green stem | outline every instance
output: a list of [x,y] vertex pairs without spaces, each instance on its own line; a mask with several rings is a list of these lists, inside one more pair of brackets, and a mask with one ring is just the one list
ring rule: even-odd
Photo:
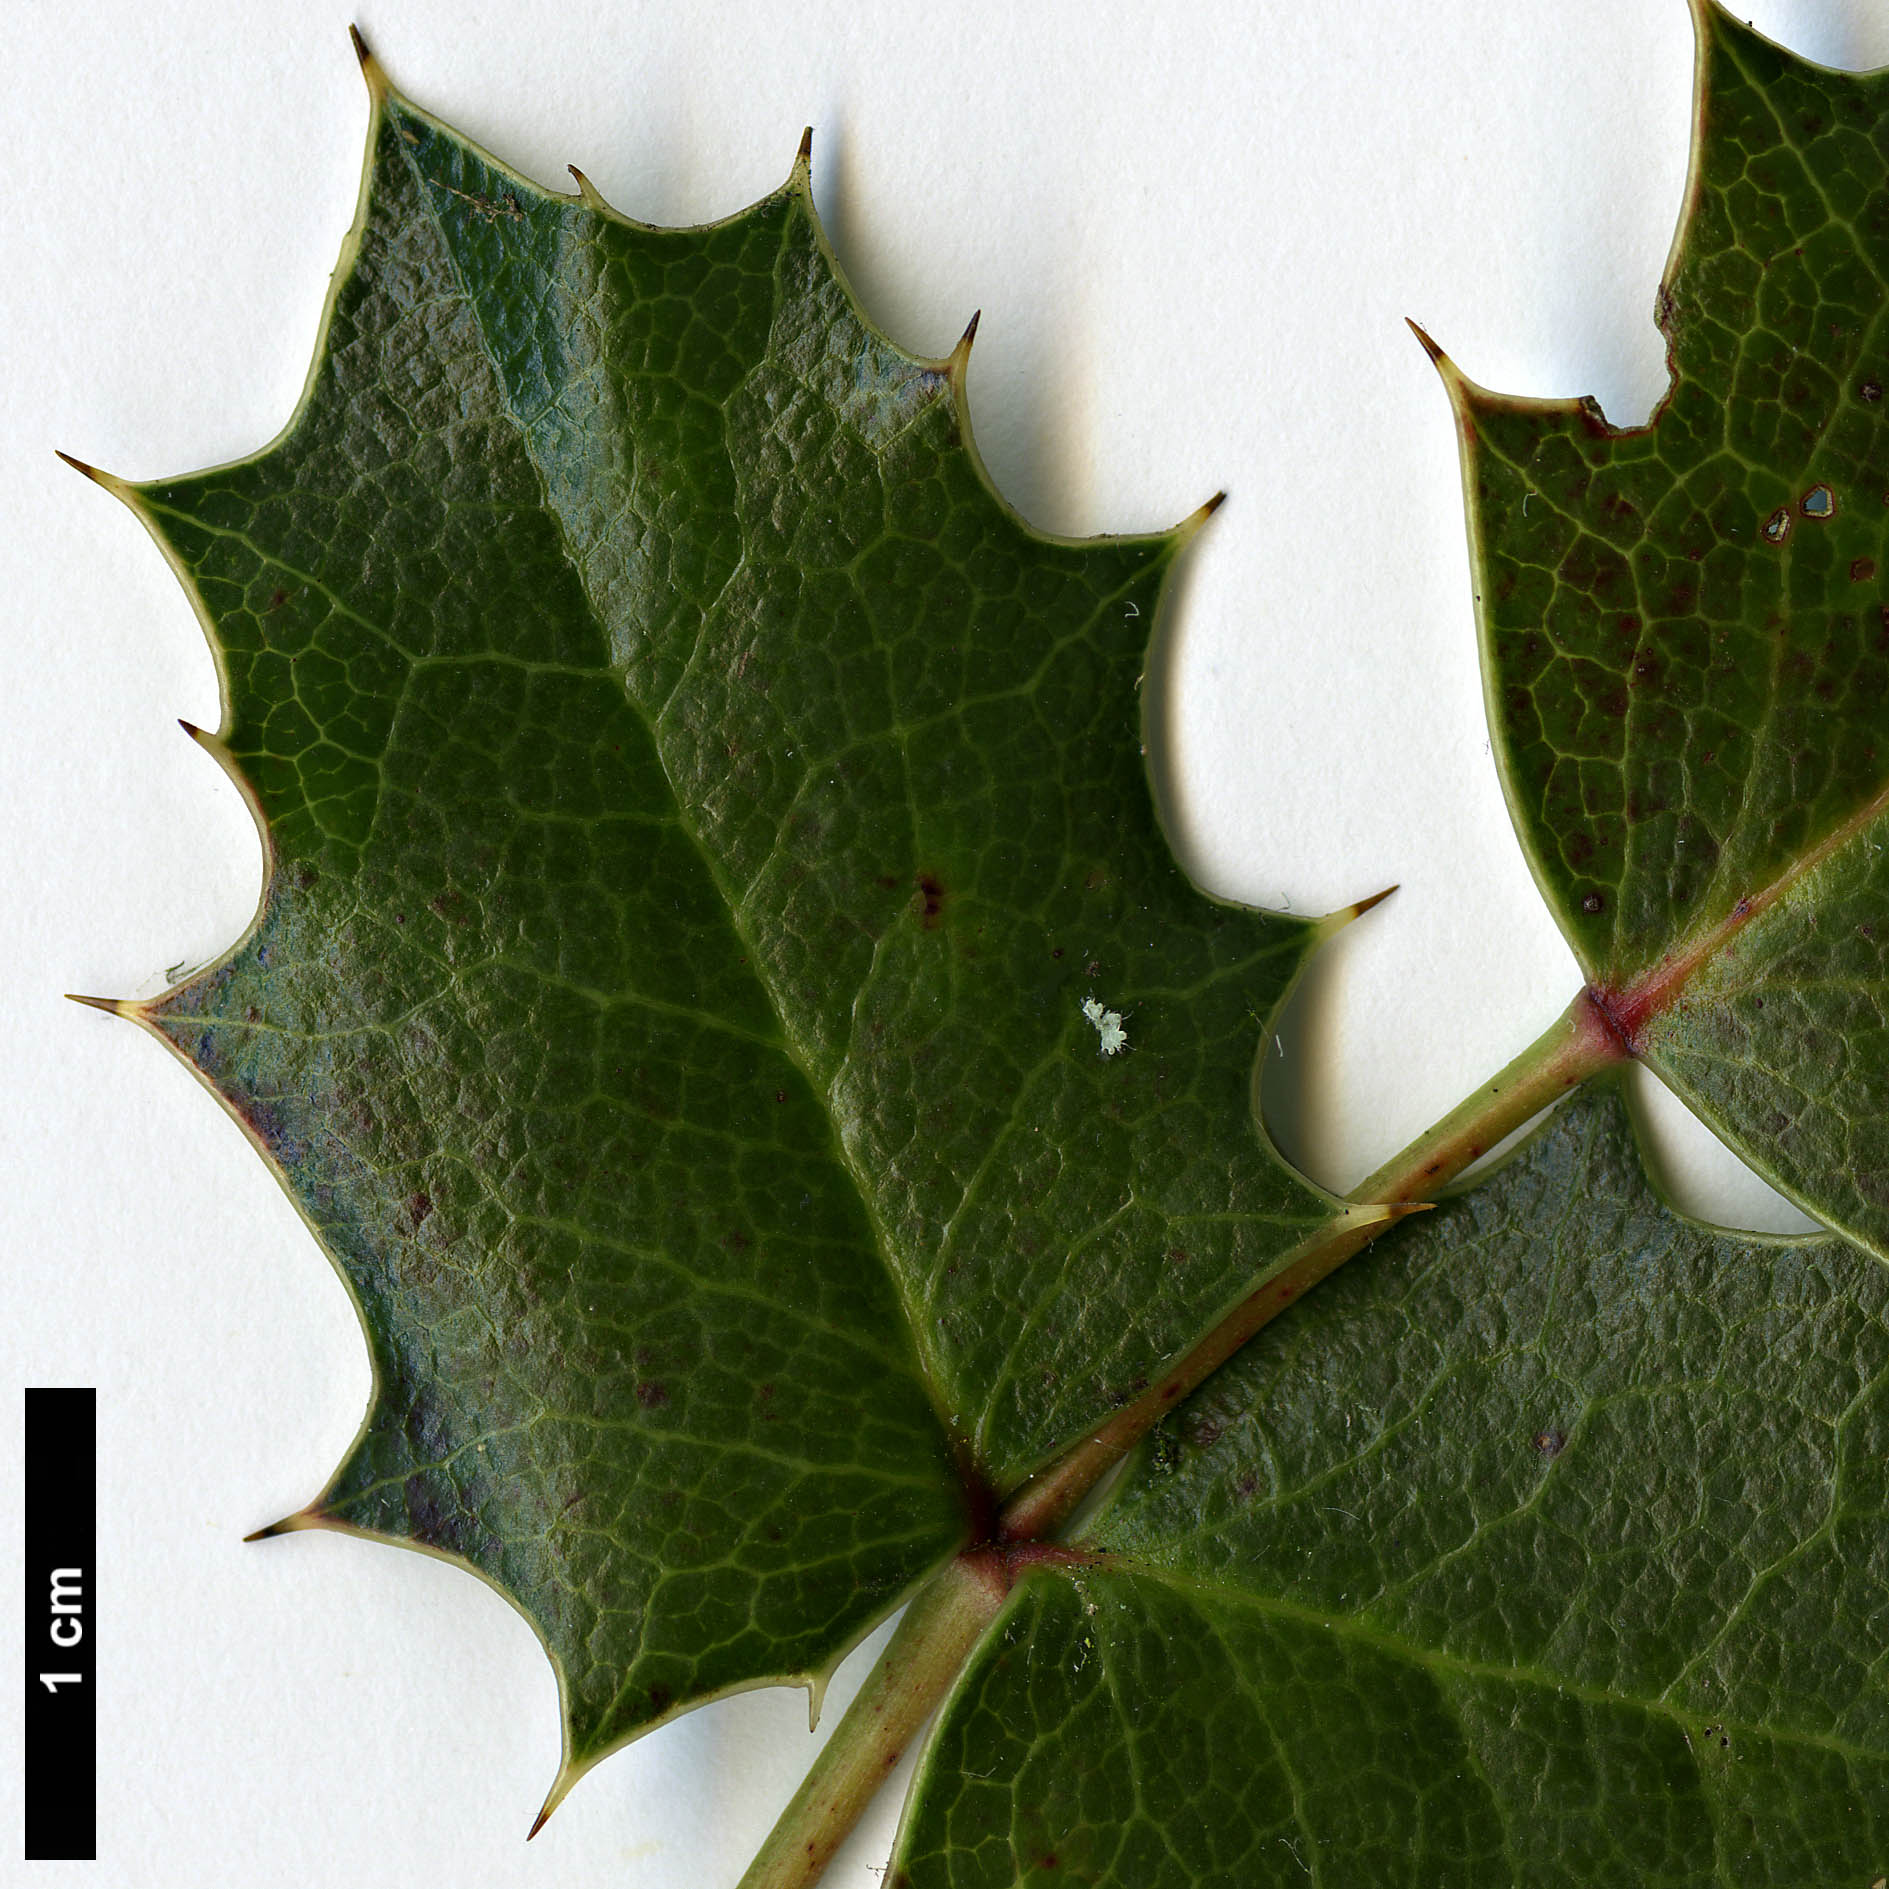
[[740,1882],[738,1889],[810,1889],[941,1698],[1002,1603],[1009,1582],[1000,1556],[968,1553],[951,1563],[918,1594],[859,1692],[816,1756],[809,1772]]
[[[1039,1540],[1061,1526],[1089,1489],[1166,1413],[1291,1303],[1405,1216],[1397,1213],[1366,1219],[1347,1219],[1320,1232],[1287,1264],[1240,1304],[1147,1390],[1026,1485],[1002,1511],[999,1534],[1009,1540]],[[1584,990],[1555,1023],[1496,1076],[1351,1192],[1353,1205],[1405,1208],[1429,1198],[1469,1165],[1562,1096],[1629,1052]]]
[[1362,1182],[1347,1197],[1354,1202],[1397,1203],[1428,1198],[1540,1112],[1601,1071],[1626,1059],[1632,1053],[1585,988],[1547,1031],[1498,1074]]
[[975,1544],[923,1590],[740,1885],[740,1889],[809,1889],[951,1682],[1001,1604],[1017,1565],[1066,1520],[1099,1479],[1170,1409],[1292,1302],[1550,1104],[1631,1052],[1585,990],[1554,1025],[1491,1080],[1351,1192],[1352,1205],[1391,1211],[1350,1215],[1314,1236],[1286,1266],[1240,1304],[1156,1383],[1025,1486],[1002,1511],[992,1543]]

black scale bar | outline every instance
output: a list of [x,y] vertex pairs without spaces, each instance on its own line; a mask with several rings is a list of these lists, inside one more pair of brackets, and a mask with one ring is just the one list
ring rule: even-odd
[[26,1860],[96,1859],[96,1735],[94,1606],[96,1394],[93,1389],[26,1388],[24,1395],[25,1506],[24,1855]]

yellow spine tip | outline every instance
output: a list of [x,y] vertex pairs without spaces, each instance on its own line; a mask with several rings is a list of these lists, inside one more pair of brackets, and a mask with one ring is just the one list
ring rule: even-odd
[[797,152],[795,162],[796,168],[810,168],[813,134],[813,127],[809,125],[803,129]]
[[1469,382],[1448,354],[1412,319],[1406,318],[1407,323],[1441,378],[1453,404],[1461,405],[1473,389],[1473,383]]
[[1425,351],[1429,359],[1440,367],[1447,363],[1448,357],[1440,347],[1414,319],[1406,317],[1406,322],[1411,331]]
[[65,993],[67,1000],[114,1015],[134,1018],[138,1006],[131,1001],[74,993]]
[[1227,499],[1227,493],[1223,490],[1216,493],[1175,526],[1170,536],[1176,549],[1185,547]]
[[578,198],[585,207],[594,211],[607,213],[610,209],[608,202],[580,168],[570,164],[567,169],[578,185]]
[[348,30],[351,43],[365,81],[377,104],[391,88],[384,69],[367,44],[358,27],[350,23]]
[[1396,883],[1355,903],[1350,909],[1350,916],[1354,919],[1361,916],[1386,900],[1400,888]]
[[968,366],[971,351],[981,318],[981,309],[974,312],[946,361],[946,371],[960,380]]
[[55,448],[56,458],[128,505],[135,503],[133,490],[127,482],[114,475]]
[[243,1537],[244,1542],[258,1542],[304,1529],[321,1526],[321,1518],[318,1512],[311,1508],[288,1515]]
[[527,1834],[527,1842],[535,1837],[562,1802],[578,1778],[589,1768],[588,1764],[573,1764],[567,1756],[561,1764],[544,1801]]

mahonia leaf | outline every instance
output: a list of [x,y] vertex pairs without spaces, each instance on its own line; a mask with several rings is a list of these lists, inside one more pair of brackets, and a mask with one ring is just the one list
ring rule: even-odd
[[1491,724],[1510,807],[1538,881],[1625,1045],[1645,1059],[1744,1156],[1810,1212],[1889,1258],[1889,537],[1889,75],[1832,73],[1775,47],[1708,0],[1694,0],[1699,36],[1695,141],[1685,212],[1658,303],[1672,386],[1647,426],[1614,429],[1587,400],[1522,400],[1487,393],[1442,362],[1459,418]]
[[478,1569],[530,1618],[561,1676],[568,1781],[603,1751],[674,1710],[734,1686],[819,1674],[988,1517],[975,1512],[1143,1387],[1156,1370],[1347,1210],[1288,1170],[1256,1127],[1253,1074],[1268,1020],[1329,924],[1246,911],[1195,891],[1166,846],[1144,767],[1138,682],[1164,582],[1192,529],[1078,543],[1034,533],[995,497],[965,429],[964,363],[900,353],[856,309],[814,216],[805,149],[784,189],[720,225],[664,232],[529,184],[402,99],[365,60],[374,96],[367,174],[309,387],[287,431],[254,459],[120,490],[149,525],[197,600],[223,675],[225,723],[206,738],[253,800],[268,856],[259,915],[225,959],[133,1013],[188,1060],[249,1132],[349,1284],[367,1334],[376,1383],[362,1433],[322,1496],[283,1526],[336,1526],[433,1550]]
[[1678,1217],[1649,1190],[1619,1094],[1608,1084],[1571,1103],[1493,1180],[1406,1225],[1299,1305],[1153,1434],[1126,1487],[1086,1542],[1094,1564],[1032,1567],[961,1680],[928,1751],[891,1880],[906,1889],[1082,1883],[1160,1889],[1192,1885],[1459,1883],[1635,1889],[1651,1885],[1870,1883],[1889,1865],[1889,1533],[1880,1465],[1889,1442],[1889,1274],[1842,1239],[1731,1234]]

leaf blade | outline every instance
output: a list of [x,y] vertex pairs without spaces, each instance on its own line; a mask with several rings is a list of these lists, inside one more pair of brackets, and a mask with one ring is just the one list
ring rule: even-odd
[[[822,1674],[976,1526],[983,1480],[1007,1481],[1073,1436],[1342,1209],[1289,1172],[1255,1131],[1250,1072],[1265,1023],[1325,927],[1215,904],[1188,888],[1166,850],[1138,752],[1138,670],[1180,533],[1080,545],[1039,539],[993,497],[974,458],[947,366],[900,356],[857,316],[813,219],[803,171],[749,212],[699,231],[655,232],[527,185],[377,82],[364,194],[303,406],[271,448],[219,470],[123,490],[190,586],[223,672],[222,753],[259,812],[269,873],[256,923],[227,957],[139,1012],[230,1108],[275,1168],[355,1297],[376,1369],[368,1420],[326,1492],[303,1518],[424,1547],[474,1566],[526,1613],[554,1659],[565,1706],[565,1785],[595,1757],[686,1705],[743,1685]],[[809,715],[898,685],[897,713],[801,759]],[[1135,999],[1131,1054],[1103,1058],[1080,1000],[1126,968],[1108,996]],[[601,335],[558,286],[606,296],[619,359],[601,382],[576,355]],[[954,1225],[923,1192],[927,1175],[956,1183],[972,1265],[933,1250]],[[932,739],[918,793],[885,786],[886,755],[913,730]],[[926,1097],[961,1081],[982,1115],[954,1136]],[[992,1337],[980,1293],[1034,1320],[1021,1346]],[[738,443],[721,450],[744,387],[780,370]],[[832,452],[798,494],[789,479],[810,427]],[[1083,1130],[1065,1157],[1042,1153],[1036,1116]],[[1171,1227],[1200,1220],[1202,1253],[1183,1276]],[[848,1076],[854,1030],[891,1039]],[[516,292],[515,268],[549,261],[538,293]],[[932,594],[974,556],[978,585]],[[866,504],[866,528],[819,507]]]
[[[1614,429],[1589,401],[1507,399],[1475,386],[1444,360],[1461,434],[1490,721],[1509,806],[1539,885],[1623,1038],[1757,1168],[1815,1215],[1889,1257],[1889,1217],[1870,1180],[1889,1148],[1889,1070],[1871,1044],[1886,971],[1872,958],[1881,886],[1864,882],[1881,842],[1889,776],[1879,737],[1889,686],[1889,630],[1879,572],[1889,575],[1881,463],[1889,250],[1873,210],[1889,177],[1874,139],[1889,80],[1812,67],[1702,0],[1694,152],[1685,212],[1658,303],[1673,385],[1646,427]],[[1824,1045],[1845,1023],[1861,1020],[1846,1067],[1832,1074]]]
[[1889,1641],[1883,1637],[1889,1561],[1873,1453],[1889,1409],[1889,1297],[1875,1263],[1836,1240],[1783,1241],[1719,1233],[1678,1219],[1648,1192],[1617,1095],[1576,1100],[1495,1179],[1389,1236],[1204,1387],[1158,1440],[1093,1534],[1095,1570],[1029,1573],[955,1695],[919,1786],[901,1862],[918,1885],[1056,1880],[1034,1843],[1098,1882],[1457,1880],[1611,1883],[1870,1879],[1889,1806]]

